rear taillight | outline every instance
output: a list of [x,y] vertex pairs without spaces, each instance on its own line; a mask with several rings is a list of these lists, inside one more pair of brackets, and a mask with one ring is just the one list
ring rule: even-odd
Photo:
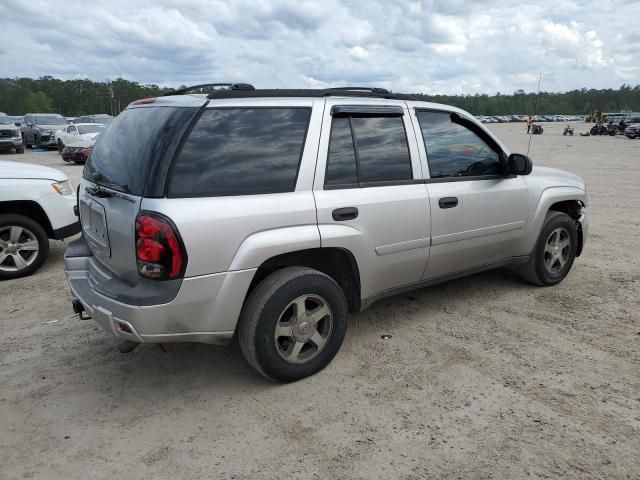
[[81,155],[83,160],[86,161],[89,157],[91,153],[92,149],[90,148],[85,148],[81,150]]
[[182,241],[174,224],[166,217],[158,213],[140,212],[136,218],[135,227],[136,255],[138,271],[142,276],[153,279],[162,280],[181,278],[184,274],[187,263],[187,256]]

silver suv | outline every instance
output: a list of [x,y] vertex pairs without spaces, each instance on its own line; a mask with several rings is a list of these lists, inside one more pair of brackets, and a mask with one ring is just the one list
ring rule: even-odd
[[88,314],[108,332],[121,339],[123,352],[141,343],[180,342],[229,343],[236,334],[247,361],[266,378],[287,382],[309,376],[325,367],[338,352],[346,332],[348,312],[359,311],[386,296],[494,268],[507,267],[519,270],[528,282],[548,286],[562,281],[583,249],[587,233],[587,192],[582,178],[559,170],[533,166],[526,155],[513,154],[472,116],[458,108],[418,101],[380,89],[260,90],[243,83],[205,95],[182,92],[133,102],[100,137],[87,163],[79,190],[79,208],[83,237],[70,244],[65,256],[65,269],[77,314]]

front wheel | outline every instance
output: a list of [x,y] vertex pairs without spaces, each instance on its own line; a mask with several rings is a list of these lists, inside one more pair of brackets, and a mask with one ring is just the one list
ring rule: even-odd
[[242,352],[252,367],[268,379],[286,382],[298,380],[316,373],[329,364],[337,353],[345,336],[347,324],[347,303],[342,288],[330,277],[313,269],[301,267],[288,267],[274,272],[262,281],[250,295],[243,309],[238,327],[238,338]]
[[578,240],[578,235],[575,221],[567,214],[555,211],[550,211],[546,218],[532,255],[527,264],[522,268],[521,274],[525,280],[540,286],[549,286],[557,284],[565,278],[572,266],[577,252]]
[[30,218],[22,215],[4,214],[0,216],[0,280],[16,278],[30,275],[42,266],[48,255],[49,249],[48,237],[42,226]]

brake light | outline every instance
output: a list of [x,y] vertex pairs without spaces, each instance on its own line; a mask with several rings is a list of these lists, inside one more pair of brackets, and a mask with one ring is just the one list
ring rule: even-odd
[[187,258],[183,243],[175,226],[167,217],[158,213],[146,212],[140,212],[136,218],[135,227],[136,255],[138,271],[142,276],[153,279],[162,280],[181,278],[186,268]]
[[90,148],[86,148],[81,150],[81,155],[83,160],[86,161],[89,157],[92,149]]
[[150,104],[155,102],[156,100],[156,98],[143,98],[145,99],[140,99],[133,102],[132,101],[132,105],[137,105]]

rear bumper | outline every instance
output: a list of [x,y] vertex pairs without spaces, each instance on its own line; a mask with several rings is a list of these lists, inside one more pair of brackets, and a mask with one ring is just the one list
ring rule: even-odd
[[[195,342],[220,345],[228,344],[232,339],[246,293],[256,269],[221,273],[184,279],[175,298],[171,302],[154,305],[132,305],[115,300],[102,294],[95,289],[96,268],[100,268],[96,261],[87,248],[83,251],[76,245],[71,244],[65,256],[65,273],[73,297],[80,302],[89,316],[107,332],[124,340],[155,343],[180,342]],[[110,282],[123,282],[115,278],[110,278]]]

